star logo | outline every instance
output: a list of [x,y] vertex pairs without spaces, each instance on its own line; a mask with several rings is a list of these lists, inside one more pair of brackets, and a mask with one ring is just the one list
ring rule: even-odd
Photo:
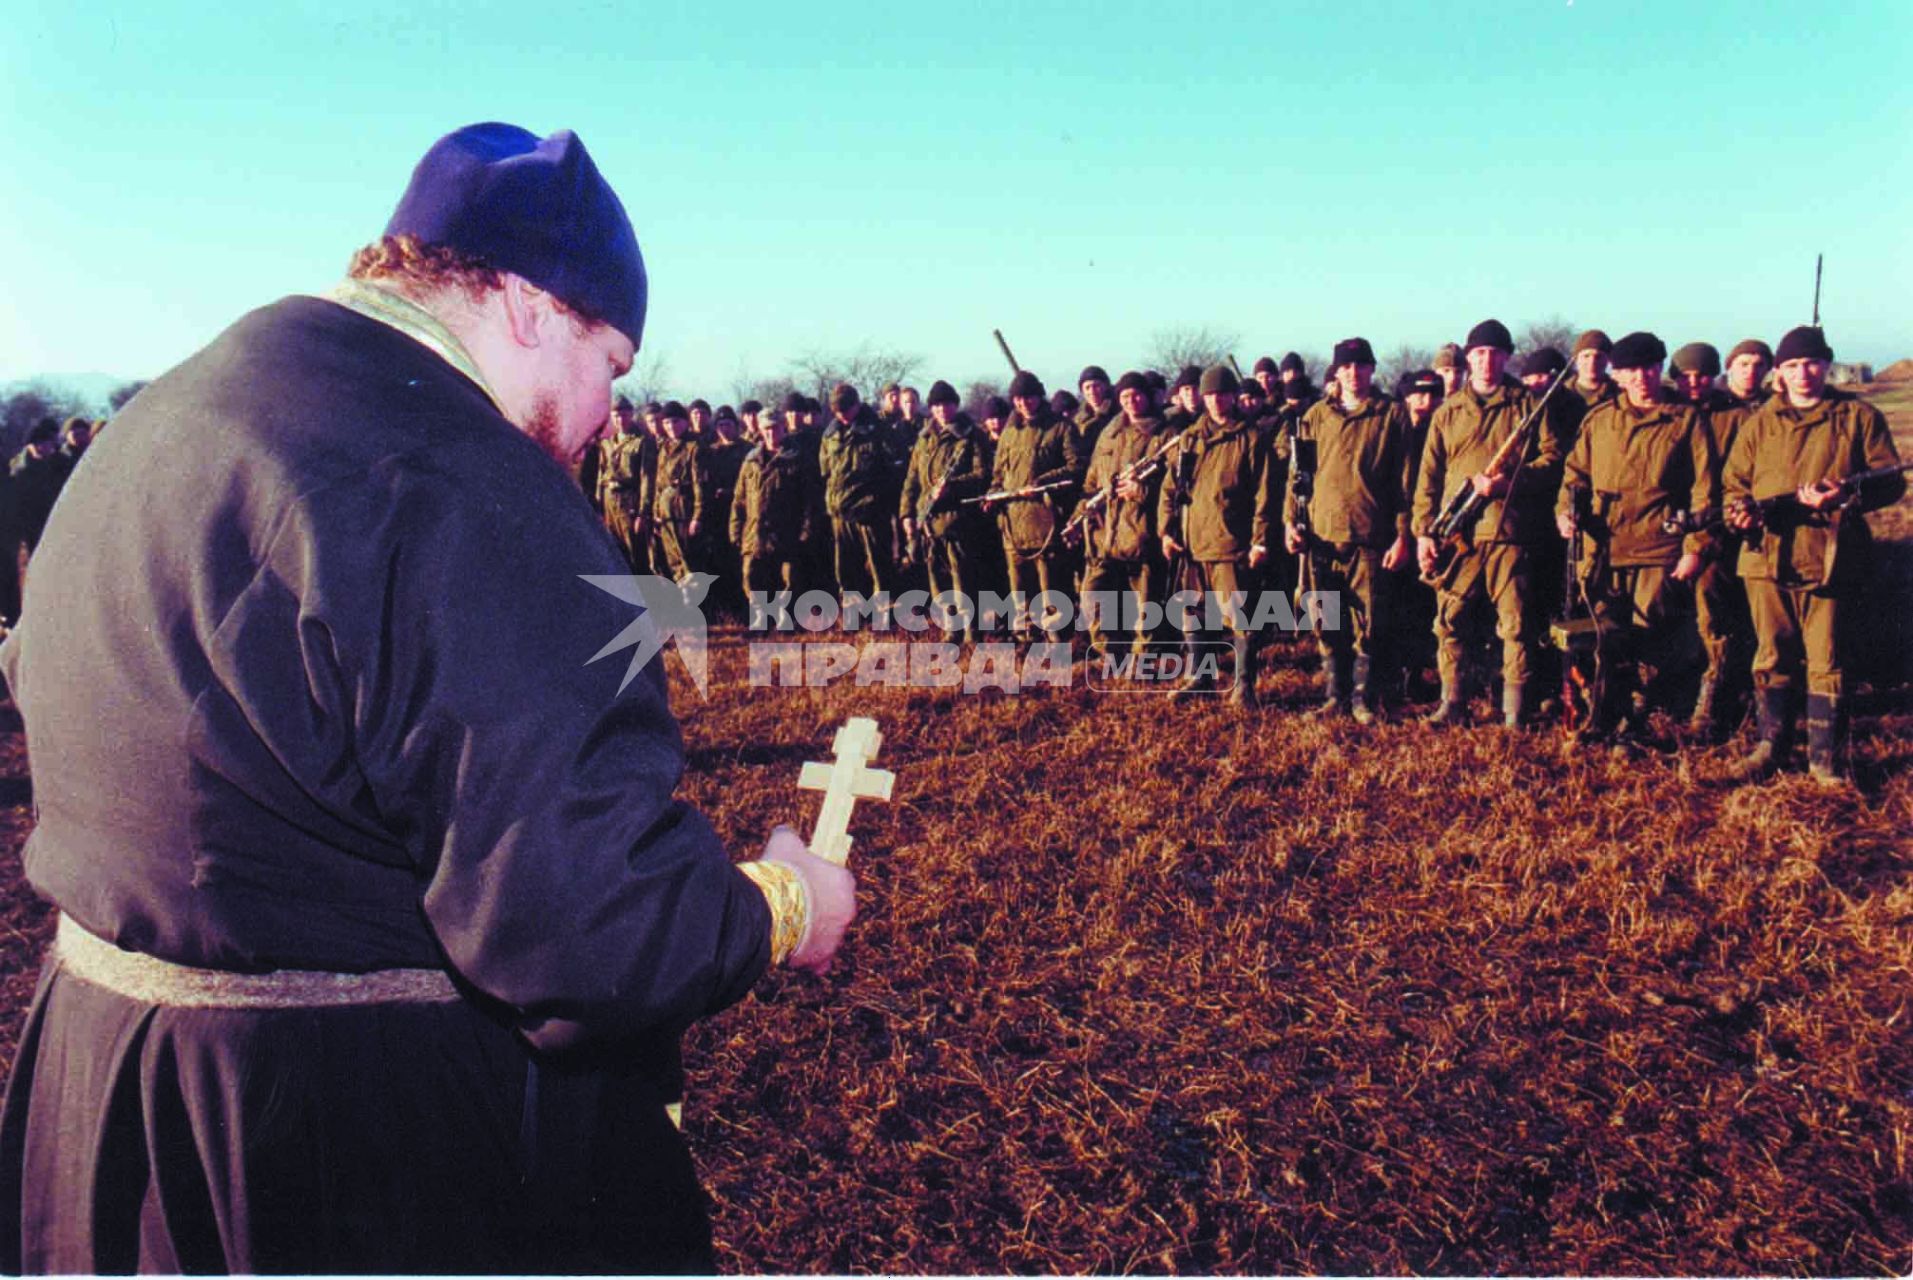
[[681,583],[656,575],[579,575],[585,582],[641,610],[634,620],[587,660],[587,665],[629,647],[633,652],[618,690],[621,694],[648,662],[661,653],[667,643],[674,644],[679,658],[702,699],[708,695],[707,639],[708,625],[700,607],[715,577],[704,573],[692,573]]

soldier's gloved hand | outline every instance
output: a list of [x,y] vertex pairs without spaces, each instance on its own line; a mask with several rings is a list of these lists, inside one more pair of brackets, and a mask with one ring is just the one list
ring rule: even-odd
[[787,960],[791,967],[820,976],[827,972],[856,913],[854,875],[847,869],[811,854],[802,838],[787,824],[775,827],[761,857],[766,861],[783,863],[796,871],[806,884],[810,915],[803,936]]
[[1424,536],[1417,539],[1417,561],[1421,574],[1426,575],[1433,572],[1438,556],[1438,545],[1435,538]]

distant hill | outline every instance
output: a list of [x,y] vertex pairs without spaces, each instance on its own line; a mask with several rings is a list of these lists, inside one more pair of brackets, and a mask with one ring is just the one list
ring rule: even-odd
[[1913,358],[1903,358],[1877,371],[1874,377],[1875,382],[1900,382],[1913,381]]

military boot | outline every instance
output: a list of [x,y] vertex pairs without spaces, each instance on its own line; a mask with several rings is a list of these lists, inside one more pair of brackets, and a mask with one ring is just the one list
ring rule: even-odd
[[1341,714],[1348,698],[1343,662],[1338,654],[1330,652],[1321,655],[1324,690],[1324,700],[1316,707],[1306,713],[1309,718],[1331,718]]
[[1520,683],[1505,683],[1502,692],[1502,707],[1505,728],[1518,729],[1525,727],[1528,711],[1526,684]]
[[1840,743],[1840,708],[1838,699],[1828,695],[1810,693],[1807,699],[1807,744],[1810,777],[1817,783],[1827,786],[1838,786],[1845,780],[1838,764],[1838,750]]
[[1702,678],[1688,727],[1691,733],[1698,737],[1710,739],[1714,736],[1719,697],[1719,681],[1711,672]]
[[1230,694],[1230,704],[1239,709],[1251,709],[1259,704],[1255,690],[1255,677],[1254,662],[1249,637],[1238,636],[1233,639],[1232,644],[1237,676]]
[[1771,775],[1780,765],[1784,757],[1789,729],[1791,689],[1783,687],[1768,687],[1756,690],[1756,704],[1758,740],[1751,752],[1741,760],[1735,771],[1736,778],[1743,782],[1761,780]]
[[1441,687],[1440,699],[1435,709],[1423,717],[1421,723],[1431,727],[1463,726],[1469,721],[1459,682],[1444,682]]
[[1377,720],[1372,681],[1372,659],[1364,653],[1355,657],[1353,664],[1352,687],[1352,715],[1357,723],[1364,726],[1373,725]]

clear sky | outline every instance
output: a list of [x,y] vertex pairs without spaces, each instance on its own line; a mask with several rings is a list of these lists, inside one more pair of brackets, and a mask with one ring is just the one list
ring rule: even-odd
[[442,132],[484,118],[579,132],[633,215],[652,275],[646,354],[663,358],[673,393],[727,399],[738,376],[783,374],[792,355],[872,345],[926,356],[925,378],[1002,377],[993,326],[1054,386],[1094,360],[1116,372],[1145,358],[1155,331],[1200,324],[1241,334],[1240,358],[1365,335],[1382,351],[1455,339],[1482,316],[1654,330],[1670,343],[1778,335],[1809,317],[1814,253],[1827,254],[1822,314],[1839,357],[1881,362],[1913,354],[1913,2],[1868,0],[1838,5],[1569,0],[1506,3],[1036,3],[444,3],[12,3],[0,7],[0,381],[46,372],[156,375],[255,304],[333,283],[353,248],[376,235],[419,154]]

